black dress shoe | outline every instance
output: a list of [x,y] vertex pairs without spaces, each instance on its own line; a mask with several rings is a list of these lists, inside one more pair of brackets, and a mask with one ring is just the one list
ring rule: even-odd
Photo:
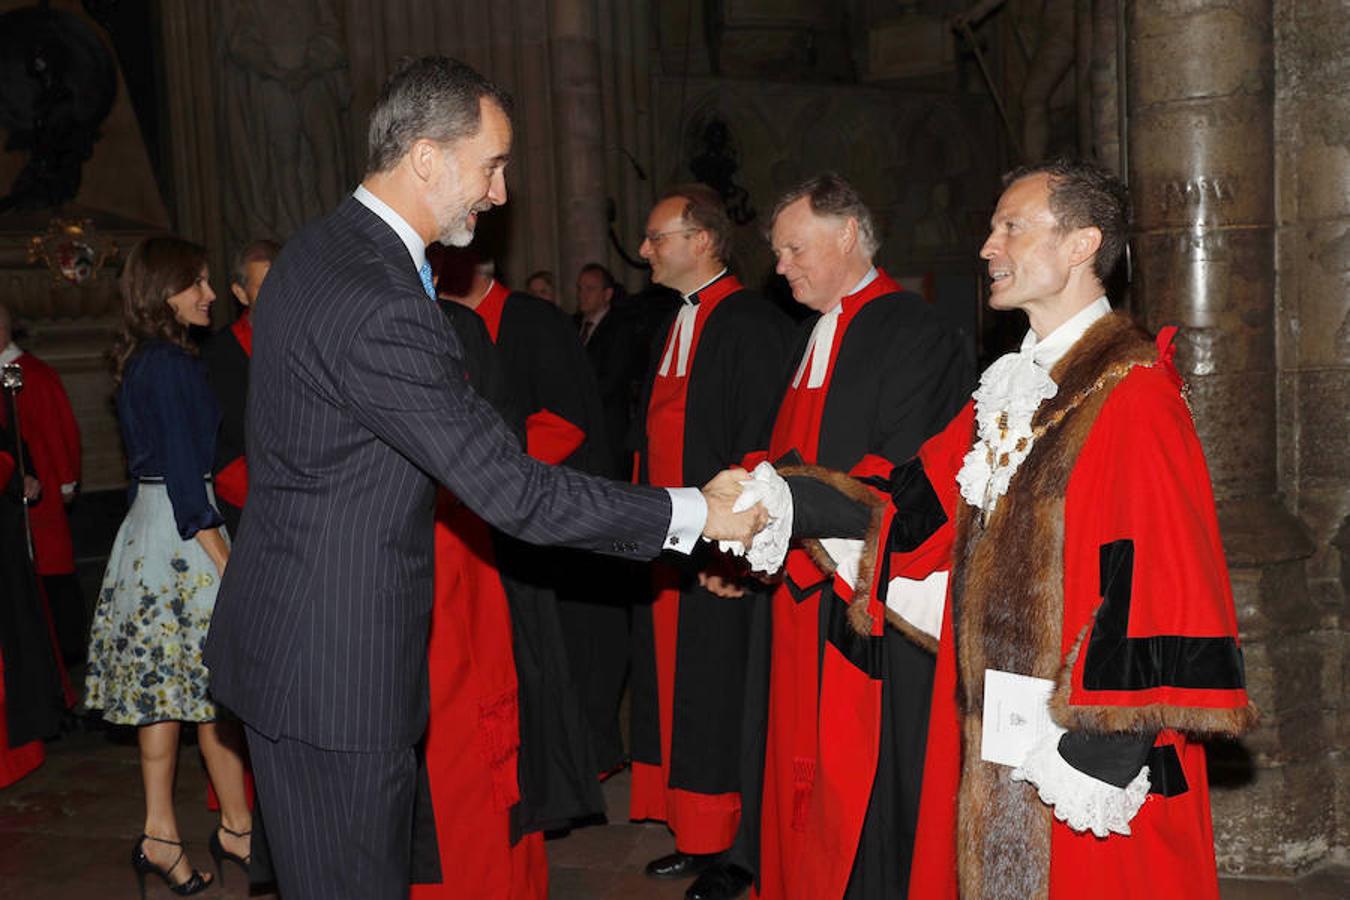
[[670,880],[696,876],[702,873],[713,865],[719,854],[694,855],[677,852],[653,860],[647,864],[644,871],[647,877]]
[[752,885],[753,877],[749,872],[734,864],[722,862],[707,868],[695,881],[685,893],[686,900],[733,900],[743,894]]

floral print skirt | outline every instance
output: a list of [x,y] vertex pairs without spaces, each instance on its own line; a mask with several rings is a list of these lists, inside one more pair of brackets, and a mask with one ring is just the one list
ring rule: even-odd
[[218,711],[208,696],[208,673],[201,658],[220,581],[215,566],[195,539],[182,540],[177,533],[172,507],[164,484],[143,482],[116,538],[104,576],[92,622],[84,703],[90,710],[102,710],[103,719],[117,724],[142,725],[169,720],[199,722],[215,720]]

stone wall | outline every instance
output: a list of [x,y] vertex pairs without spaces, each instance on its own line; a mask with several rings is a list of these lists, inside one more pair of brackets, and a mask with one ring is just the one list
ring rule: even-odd
[[1334,813],[1334,822],[1323,822],[1304,852],[1309,860],[1319,852],[1344,860],[1350,841],[1350,787],[1345,756],[1350,743],[1350,710],[1346,709],[1348,652],[1346,604],[1350,574],[1350,465],[1346,444],[1350,429],[1350,25],[1344,3],[1333,0],[1276,0],[1274,5],[1275,81],[1275,257],[1278,330],[1279,486],[1312,539],[1314,549],[1306,565],[1308,606],[1301,616],[1309,623],[1305,646],[1291,652],[1298,657],[1303,707],[1308,719],[1321,723],[1314,731],[1295,721],[1281,736],[1290,757],[1324,757],[1302,789],[1326,801],[1316,809]]
[[1180,323],[1178,361],[1209,463],[1243,639],[1250,693],[1264,715],[1260,726],[1238,744],[1210,744],[1216,852],[1221,870],[1234,874],[1293,875],[1345,853],[1344,689],[1345,673],[1344,589],[1339,569],[1347,507],[1345,341],[1350,242],[1347,238],[1350,120],[1345,84],[1347,40],[1342,4],[1275,3],[1270,0],[1126,0],[1128,173],[1136,209],[1136,303],[1151,327]]

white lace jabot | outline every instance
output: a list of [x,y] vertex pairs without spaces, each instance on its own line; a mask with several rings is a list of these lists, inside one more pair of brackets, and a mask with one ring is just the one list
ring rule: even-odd
[[1044,339],[1038,340],[1034,331],[1028,330],[1019,351],[1006,354],[986,369],[974,394],[978,439],[966,456],[957,478],[963,498],[970,504],[991,513],[1020,465],[1030,452],[1034,440],[1031,422],[1041,403],[1057,395],[1058,387],[1049,374],[1054,366],[1096,321],[1110,312],[1110,303],[1104,295],[1063,323]]

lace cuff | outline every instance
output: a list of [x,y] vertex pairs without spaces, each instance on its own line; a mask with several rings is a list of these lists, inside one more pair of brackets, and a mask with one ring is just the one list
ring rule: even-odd
[[1035,787],[1041,800],[1051,807],[1056,818],[1078,832],[1090,831],[1100,839],[1112,834],[1131,835],[1129,823],[1142,806],[1150,791],[1149,770],[1145,765],[1123,789],[1092,777],[1071,766],[1059,753],[1060,734],[1051,734],[1033,747],[1021,765],[1011,773],[1012,781],[1026,781]]
[[754,537],[748,552],[742,543],[737,541],[719,541],[720,549],[738,556],[744,556],[753,570],[772,574],[780,569],[787,553],[792,533],[793,509],[790,489],[771,464],[762,461],[753,471],[751,479],[740,482],[743,491],[732,508],[739,513],[761,502],[769,514],[768,525]]

